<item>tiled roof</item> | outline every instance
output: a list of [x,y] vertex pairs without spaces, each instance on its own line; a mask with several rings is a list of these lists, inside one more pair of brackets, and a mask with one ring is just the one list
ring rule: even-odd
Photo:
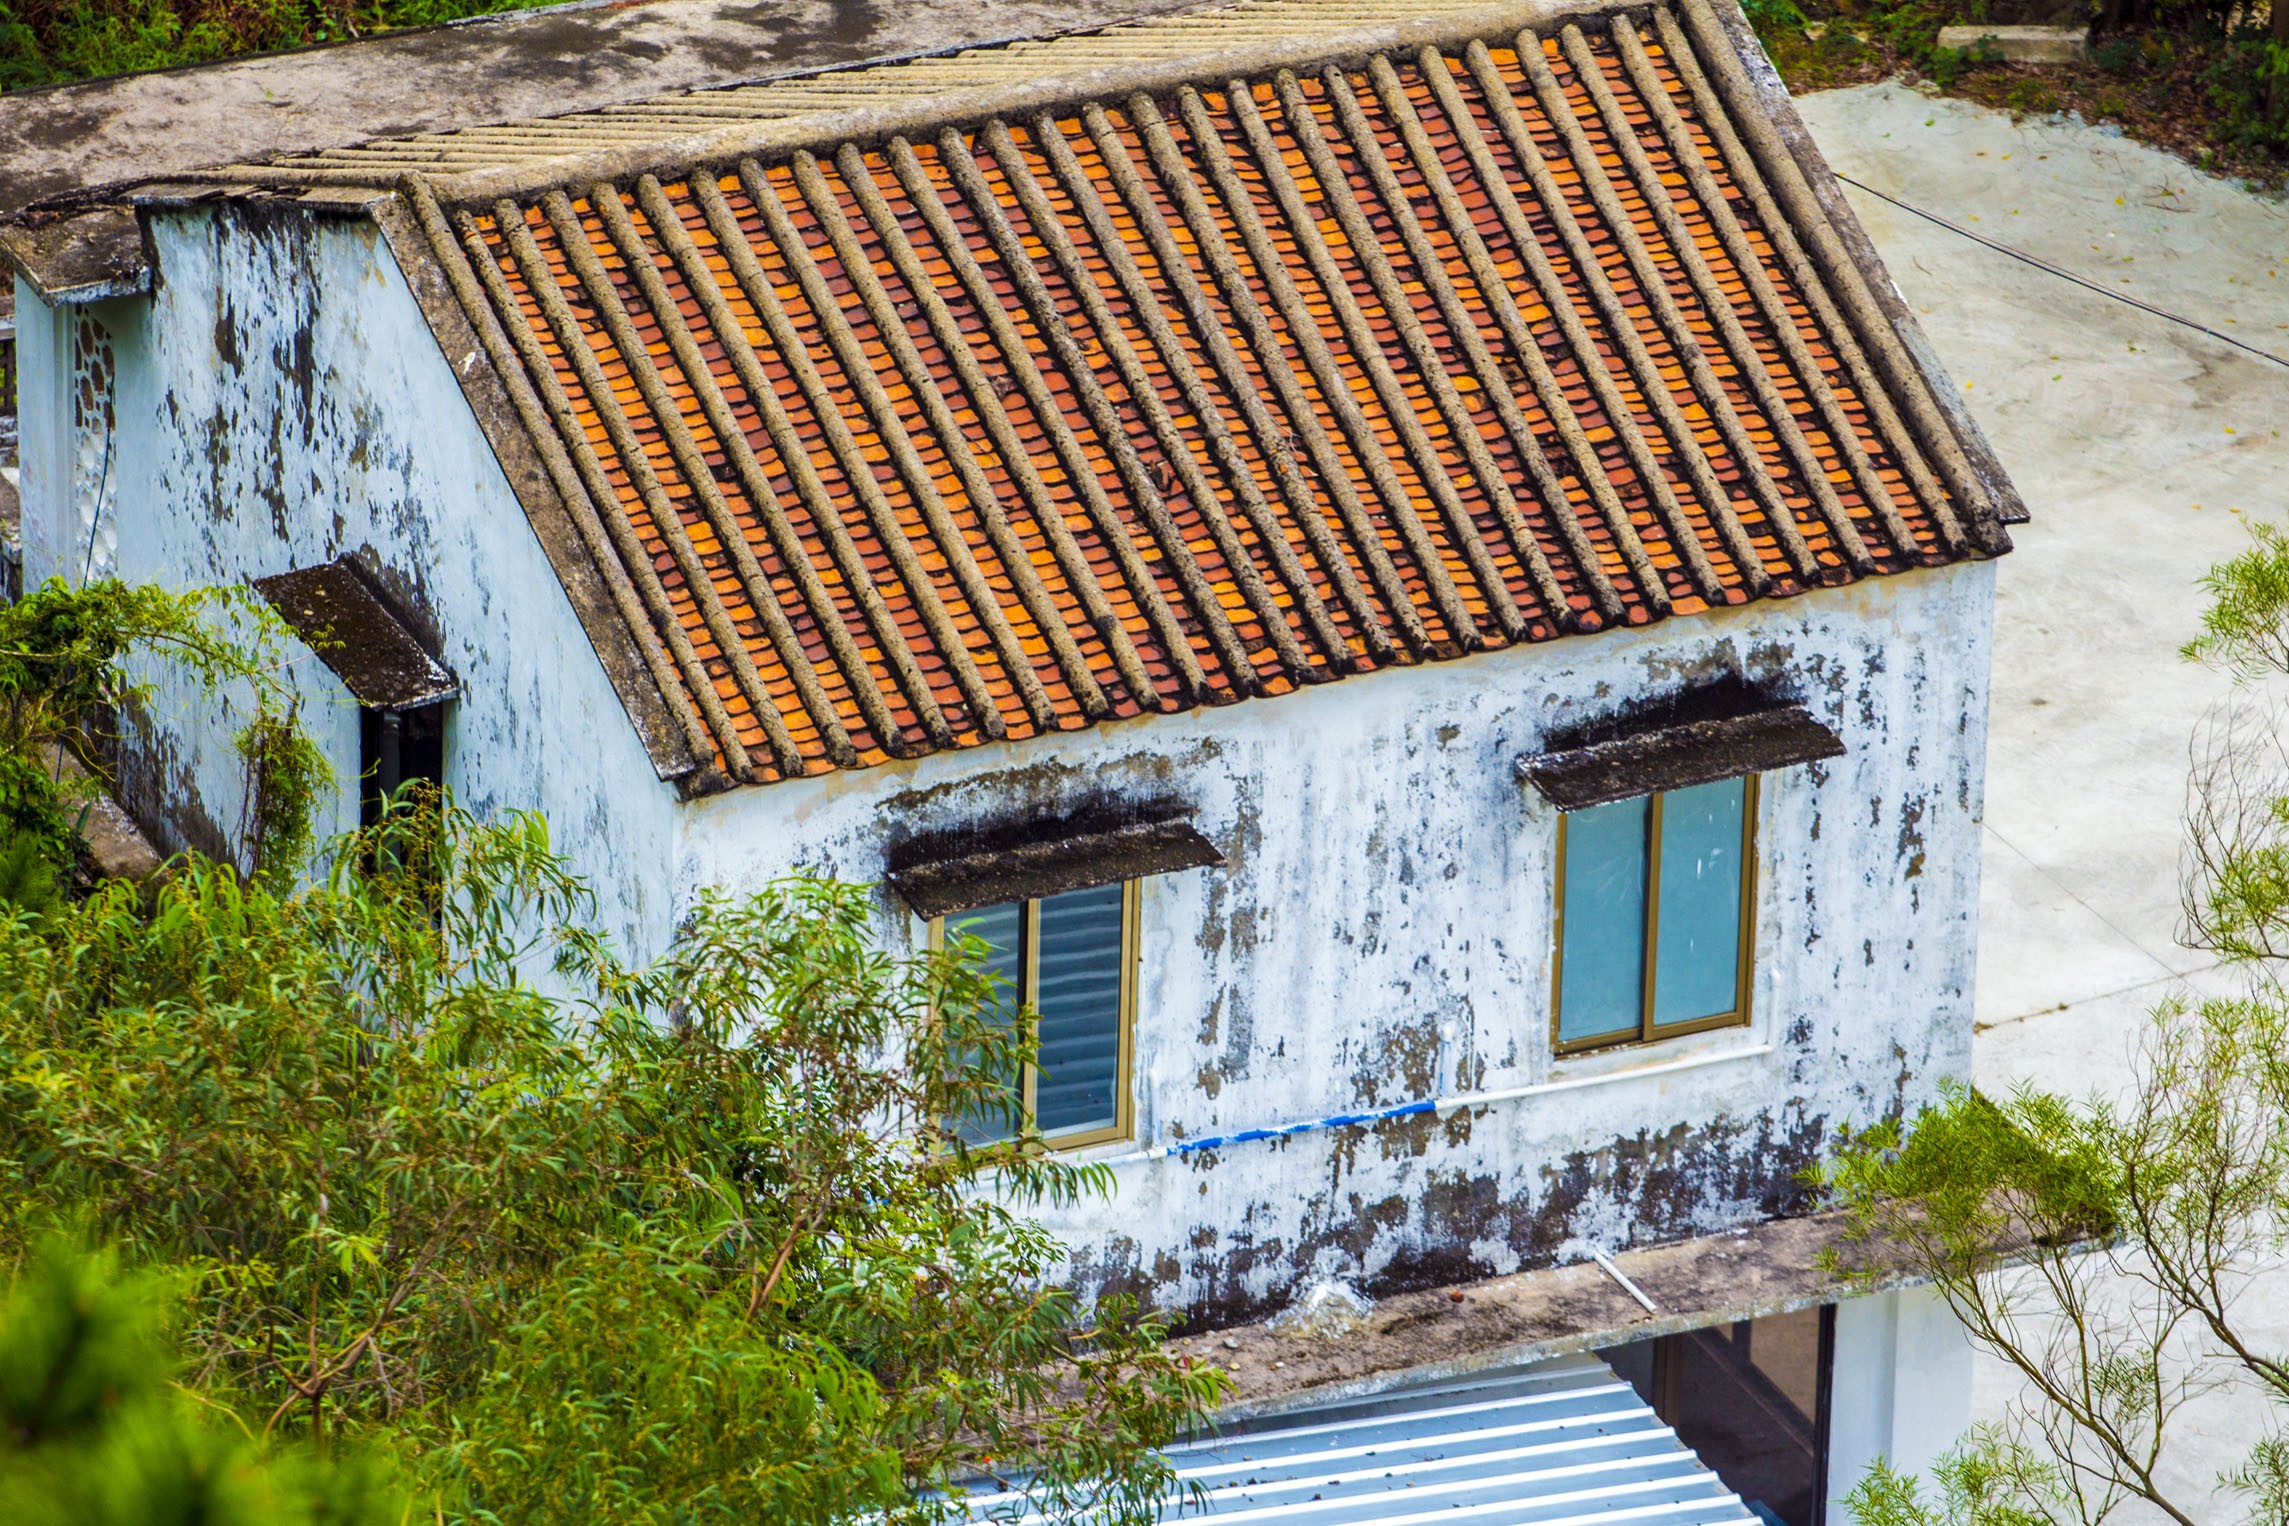
[[763,781],[1288,691],[1376,669],[1629,625],[2007,550],[1992,487],[1770,118],[1769,105],[1707,0],[1634,12],[1537,11],[1543,24],[1343,52],[1328,24],[1402,9],[1391,0],[1263,0],[1259,4],[1052,45],[895,66],[567,120],[629,120],[630,143],[571,142],[555,123],[397,143],[259,173],[286,185],[410,174],[404,184],[573,524],[706,778]]

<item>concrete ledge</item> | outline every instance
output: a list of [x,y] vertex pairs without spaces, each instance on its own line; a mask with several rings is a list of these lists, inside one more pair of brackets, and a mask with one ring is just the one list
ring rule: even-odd
[[2088,61],[2089,27],[2018,25],[1959,25],[1941,28],[1936,41],[1940,48],[1967,50],[1985,43],[1987,52],[2005,62],[2028,64],[2076,64]]
[[[163,866],[163,859],[109,790],[97,787],[88,799],[80,830],[88,848],[86,866],[99,879],[122,878],[140,882],[156,875]],[[90,782],[87,770],[68,752],[51,742],[44,747],[46,765],[59,776],[87,786]]]
[[[1324,1341],[1280,1333],[1266,1323],[1230,1328],[1169,1342],[1172,1350],[1227,1370],[1234,1383],[1224,1415],[1236,1418],[1379,1392],[1402,1381],[1457,1375],[1491,1366],[1591,1349],[1814,1305],[1915,1281],[1903,1271],[1877,1264],[1844,1239],[1845,1221],[1838,1212],[1763,1223],[1613,1257],[1616,1267],[1657,1306],[1650,1312],[1610,1275],[1590,1261],[1381,1300],[1361,1328],[1339,1339]],[[1848,1284],[1820,1264],[1829,1250],[1858,1275]]]

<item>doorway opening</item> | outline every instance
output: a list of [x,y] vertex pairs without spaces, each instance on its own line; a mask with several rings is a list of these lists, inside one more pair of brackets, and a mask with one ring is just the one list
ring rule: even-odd
[[1826,1470],[1834,1354],[1835,1309],[1827,1305],[1640,1341],[1598,1353],[1767,1526],[1827,1526]]

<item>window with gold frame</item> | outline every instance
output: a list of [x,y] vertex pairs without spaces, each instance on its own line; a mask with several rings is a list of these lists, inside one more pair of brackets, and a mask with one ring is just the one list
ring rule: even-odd
[[1562,814],[1558,831],[1552,1018],[1552,1048],[1561,1055],[1748,1023],[1753,949],[1757,779],[1752,775],[1626,799]]
[[[1135,1003],[1140,881],[1131,880],[949,914],[931,921],[932,941],[941,945],[954,933],[980,939],[990,950],[987,967],[1001,977],[1008,1001],[1003,1018],[1014,1023],[1022,1010],[1034,1013],[1039,1060],[1020,1078],[1024,1105],[1050,1146],[1067,1149],[1132,1137],[1132,1033]],[[989,1142],[989,1136],[977,1134],[971,1143]]]

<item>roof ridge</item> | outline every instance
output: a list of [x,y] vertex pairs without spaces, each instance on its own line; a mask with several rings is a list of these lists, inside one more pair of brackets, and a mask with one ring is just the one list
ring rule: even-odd
[[[478,145],[517,123],[363,144],[288,163],[230,166],[168,177],[172,184],[209,183],[310,191],[391,189],[410,173],[426,181],[447,206],[483,206],[499,199],[653,175],[679,179],[693,167],[878,142],[985,121],[1287,70],[1359,66],[1375,54],[1464,43],[1596,18],[1631,7],[1631,0],[1439,0],[1418,8],[1400,0],[1397,18],[1322,30],[1302,27],[1270,41],[1242,24],[1243,41],[1152,52],[1147,37],[1214,29],[1217,18],[1292,23],[1315,10],[1360,9],[1352,0],[1237,0],[1231,5],[1136,18],[1074,33],[988,44],[954,53],[845,66],[743,84],[709,87],[552,118],[527,119],[543,137],[548,123],[625,121],[632,130],[651,116],[681,128],[645,140],[502,161]],[[810,111],[783,101],[743,103],[726,97],[814,90],[830,99]],[[921,83],[909,71],[989,74],[975,85],[905,89]],[[873,72],[885,77],[875,98],[852,101],[838,87]],[[1139,39],[1138,56],[1109,58],[1080,40]],[[384,145],[424,149],[437,168],[413,168]],[[463,169],[453,163],[456,142],[494,163]],[[1049,56],[1062,46],[1079,55],[1071,69],[1057,69]],[[991,71],[990,62],[1026,51],[1025,63]],[[724,116],[723,126],[692,127],[693,117]],[[370,166],[347,156],[371,152]]]

